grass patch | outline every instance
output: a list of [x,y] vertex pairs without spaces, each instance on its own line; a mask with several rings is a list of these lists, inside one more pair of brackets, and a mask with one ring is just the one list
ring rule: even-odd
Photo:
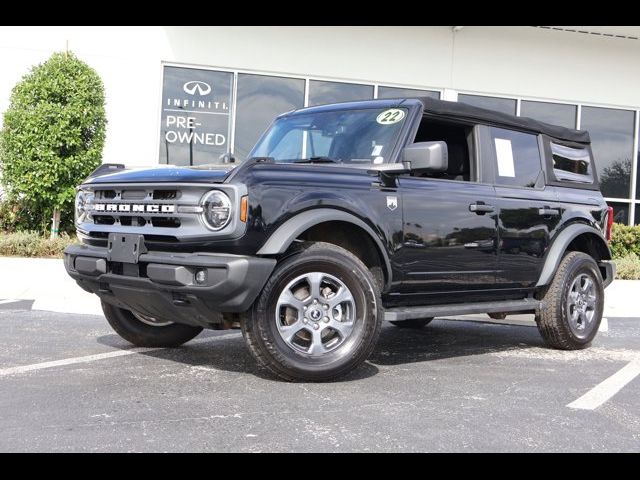
[[0,232],[0,256],[39,257],[61,258],[63,250],[69,245],[79,242],[75,236],[72,237],[66,234],[62,234],[56,239],[50,240],[48,236],[43,236],[37,232],[16,232],[10,233]]
[[632,253],[624,257],[614,259],[616,267],[616,279],[629,280],[640,280],[640,257]]

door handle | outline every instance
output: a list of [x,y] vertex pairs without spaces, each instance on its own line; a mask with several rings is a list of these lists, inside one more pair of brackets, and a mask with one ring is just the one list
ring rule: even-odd
[[538,209],[538,214],[542,216],[559,216],[561,212],[557,209],[553,209],[546,206],[543,208]]
[[479,215],[483,215],[486,213],[492,212],[494,211],[494,207],[492,205],[488,205],[483,202],[477,202],[469,205],[469,211],[474,212]]

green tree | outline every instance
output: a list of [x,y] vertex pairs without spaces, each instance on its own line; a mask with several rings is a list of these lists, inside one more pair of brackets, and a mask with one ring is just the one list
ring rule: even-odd
[[64,227],[70,227],[76,186],[94,169],[101,163],[106,127],[104,87],[99,75],[93,69],[70,52],[53,53],[46,62],[32,68],[12,90],[10,105],[4,115],[3,129],[0,133],[0,167],[2,171],[2,182],[10,199],[28,205],[38,218],[41,230],[45,230],[49,219],[53,218],[51,237],[57,237],[60,215],[62,211]]

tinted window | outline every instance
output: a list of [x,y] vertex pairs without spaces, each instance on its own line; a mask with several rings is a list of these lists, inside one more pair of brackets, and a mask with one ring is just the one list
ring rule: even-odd
[[574,148],[557,144],[551,142],[551,148],[554,172],[556,179],[562,181],[566,181],[588,183],[593,183],[593,178],[591,168],[591,161],[588,150],[583,148]]
[[304,101],[304,80],[257,75],[239,74],[237,85],[236,123],[234,156],[240,161],[246,158],[258,139],[277,115],[295,109],[303,107]]
[[608,200],[607,204],[613,208],[614,212],[614,223],[628,224],[629,220],[629,204],[618,202],[609,202]]
[[308,105],[310,106],[349,101],[371,99],[373,98],[373,86],[362,85],[358,84],[333,82],[311,80],[309,83],[309,100]]
[[[637,163],[638,169],[637,167],[636,188],[636,199],[640,199],[640,140],[638,143],[637,162]],[[640,130],[635,134],[638,135],[639,140],[640,138]],[[636,213],[640,208],[637,205],[636,209]],[[640,224],[639,222],[636,222],[636,224]]]
[[492,147],[495,153],[495,184],[525,187],[534,187],[541,173],[541,159],[538,144],[537,136],[530,134],[492,127],[491,129]]
[[229,151],[229,138],[231,111],[231,92],[233,75],[231,73],[200,69],[165,66],[164,70],[162,96],[161,130],[159,154],[160,163],[168,163],[176,165],[194,165],[217,163],[220,155]]
[[545,102],[527,101],[521,101],[520,116],[529,117],[540,121],[573,129],[576,127],[576,122],[577,106],[571,105]]
[[607,197],[628,198],[630,194],[631,163],[633,147],[634,113],[635,112],[593,107],[583,107],[581,117],[581,128],[589,131],[592,142],[592,148],[602,193]]
[[378,89],[378,99],[390,98],[413,97],[428,97],[438,99],[440,98],[440,93],[436,91],[425,90],[405,88],[388,87],[380,86]]
[[492,97],[464,94],[458,94],[458,101],[483,108],[497,111],[513,115],[516,113],[516,100],[496,97]]

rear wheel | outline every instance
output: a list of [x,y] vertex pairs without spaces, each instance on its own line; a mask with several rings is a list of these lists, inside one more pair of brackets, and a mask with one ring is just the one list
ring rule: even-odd
[[354,255],[345,249],[328,243],[318,242],[308,244],[278,265],[259,297],[242,323],[242,330],[249,349],[258,363],[280,378],[289,381],[324,381],[336,378],[347,373],[365,361],[374,347],[379,334],[382,316],[381,303],[375,281],[369,269]]
[[157,319],[143,315],[102,302],[102,309],[109,324],[122,338],[139,347],[176,347],[190,340],[199,334],[203,329],[199,327],[175,323],[162,319]]
[[433,317],[427,317],[425,318],[421,318],[411,319],[399,321],[390,321],[390,323],[399,328],[415,329],[419,329],[423,328],[429,324],[433,319]]
[[580,252],[569,252],[562,260],[550,285],[543,298],[543,306],[536,319],[540,333],[548,345],[554,348],[569,350],[585,348],[589,345],[597,333],[601,321],[604,302],[604,293],[602,277],[595,261],[587,254]]

